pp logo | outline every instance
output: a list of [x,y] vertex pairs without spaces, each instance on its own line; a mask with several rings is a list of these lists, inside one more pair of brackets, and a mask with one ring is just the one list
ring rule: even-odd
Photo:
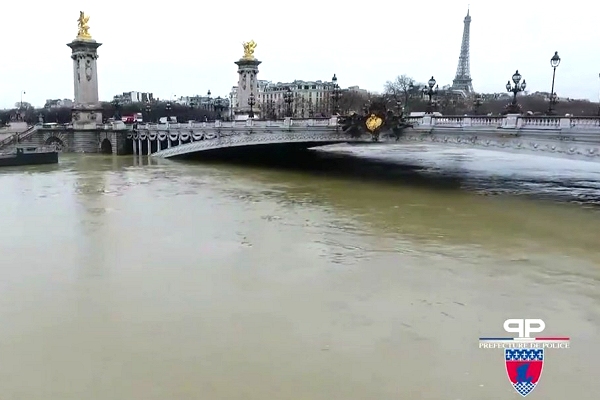
[[540,319],[509,319],[504,321],[503,327],[506,332],[516,334],[518,337],[487,337],[479,338],[479,347],[484,349],[495,348],[500,348],[504,350],[504,360],[506,372],[509,380],[515,390],[524,397],[531,393],[537,386],[541,377],[545,358],[545,350],[550,348],[563,349],[570,348],[570,337],[530,337],[534,334],[544,332],[546,324]]

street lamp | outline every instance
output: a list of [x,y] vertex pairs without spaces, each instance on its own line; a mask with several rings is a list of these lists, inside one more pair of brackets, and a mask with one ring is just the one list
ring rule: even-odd
[[557,97],[554,91],[556,69],[559,65],[561,60],[557,51],[554,55],[550,60],[551,66],[553,69],[552,88],[550,94],[549,104],[548,115],[555,115],[554,108],[557,102]]
[[254,118],[253,106],[256,104],[255,99],[255,95],[251,92],[248,99],[248,104],[250,107],[249,119],[250,118]]
[[479,114],[479,109],[482,105],[483,103],[483,99],[481,95],[479,93],[475,98],[473,102],[474,112],[475,115]]
[[[428,101],[427,114],[431,114],[433,111],[433,104],[432,97],[438,93],[438,86],[436,86],[436,81],[433,76],[432,76],[430,80],[428,82],[428,87],[424,87],[424,92],[428,97]],[[435,90],[434,88],[435,85]]]
[[283,96],[284,96],[284,102],[286,103],[287,107],[287,116],[290,117],[292,116],[292,109],[291,105],[294,100],[293,98],[293,94],[289,86],[287,88]]
[[150,117],[151,113],[151,107],[150,103],[147,103],[145,107],[145,109],[147,114],[148,122],[152,122]]
[[396,106],[398,115],[401,115],[403,110],[402,102],[400,101],[396,101]]
[[172,108],[171,101],[167,102],[165,107],[167,122],[170,122],[171,119],[169,114]]
[[332,115],[340,111],[338,105],[341,95],[341,91],[338,84],[337,85],[337,80],[338,80],[336,75],[335,72],[332,78],[332,82],[333,86],[331,96],[333,103]]
[[513,86],[509,80],[506,85],[507,92],[513,92],[513,100],[509,107],[509,113],[519,113],[519,107],[517,103],[517,94],[522,91],[526,90],[526,81],[524,80],[521,82],[522,77],[517,70],[513,75],[512,78],[514,84]]
[[215,112],[217,113],[216,118],[218,120],[222,119],[221,118],[221,114],[223,109],[223,100],[219,95],[215,100],[214,104]]

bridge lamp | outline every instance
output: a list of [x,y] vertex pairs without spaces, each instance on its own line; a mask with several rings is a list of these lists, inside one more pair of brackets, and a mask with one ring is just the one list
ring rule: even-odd
[[[432,75],[431,80],[427,81],[428,87],[424,88],[424,92],[428,97],[428,101],[427,114],[431,114],[433,110],[433,105],[432,96],[438,92],[438,85],[437,87],[436,85],[436,81]],[[434,86],[436,86],[435,91]]]
[[428,84],[429,88],[433,88],[436,84],[436,81],[433,76],[432,76],[430,80],[429,79]]
[[331,114],[333,115],[334,113],[339,112],[339,108],[338,106],[341,95],[338,83],[338,79],[335,73],[334,74],[331,81],[332,81],[332,88],[331,97],[333,101],[333,105]]
[[150,113],[151,115],[151,107],[149,103],[147,103],[145,108],[147,115],[148,118],[148,122],[151,122]]
[[521,81],[522,77],[520,73],[516,70],[512,77],[512,81],[514,82],[514,86],[508,81],[506,85],[507,92],[512,92],[514,96],[513,95],[513,100],[509,108],[509,112],[514,113],[519,113],[519,108],[517,104],[517,93],[525,90],[527,85],[525,80]]
[[556,69],[559,65],[561,60],[559,56],[557,50],[550,60],[551,66],[553,69],[552,85],[551,88],[549,103],[548,115],[555,115],[554,108],[555,104],[556,106],[557,98],[554,89]]
[[284,100],[287,105],[287,111],[288,117],[291,117],[291,105],[294,99],[293,98],[293,94],[289,86],[287,89],[285,93],[284,94]]
[[514,75],[513,73],[512,80],[516,86],[517,85],[518,85],[522,77],[518,70],[517,70]]
[[552,57],[550,61],[551,61],[551,66],[554,68],[558,67],[560,63],[561,60],[558,54],[558,52],[555,52],[554,56]]
[[211,107],[211,101],[212,103],[211,94],[210,88],[207,92],[207,96],[206,109],[210,111]]

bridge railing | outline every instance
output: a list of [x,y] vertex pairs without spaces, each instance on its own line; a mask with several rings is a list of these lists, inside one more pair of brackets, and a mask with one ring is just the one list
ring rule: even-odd
[[495,116],[447,116],[425,115],[418,117],[409,117],[407,120],[415,126],[425,128],[429,127],[442,128],[489,128],[547,130],[596,130],[600,135],[600,117],[550,116],[523,116],[517,115]]
[[571,117],[570,120],[571,128],[578,129],[591,129],[600,130],[600,117]]
[[[418,129],[436,128],[471,129],[488,129],[553,130],[574,130],[595,131],[600,134],[600,117],[548,116],[523,116],[519,115],[489,116],[472,115],[468,116],[450,116],[430,115],[426,114],[422,116],[407,116],[407,121]],[[257,120],[251,119],[243,121],[223,121],[153,124],[149,123],[137,125],[137,130],[157,131],[206,129],[256,127],[261,128],[318,127],[334,127],[338,125],[337,118],[328,118],[296,119],[287,118],[283,120]]]
[[281,120],[260,120],[252,119],[236,121],[224,121],[198,122],[176,123],[166,123],[162,124],[156,123],[137,124],[137,130],[172,130],[195,129],[235,128],[252,127],[264,128],[275,127],[318,127],[337,126],[337,117],[332,118],[293,119],[289,118]]

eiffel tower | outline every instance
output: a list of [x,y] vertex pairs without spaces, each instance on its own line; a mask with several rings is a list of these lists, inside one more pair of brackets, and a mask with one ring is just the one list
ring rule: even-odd
[[468,10],[467,14],[464,20],[464,27],[461,48],[455,79],[453,80],[452,89],[457,90],[461,90],[467,93],[474,93],[470,71],[470,58],[469,54],[470,28],[471,18]]

